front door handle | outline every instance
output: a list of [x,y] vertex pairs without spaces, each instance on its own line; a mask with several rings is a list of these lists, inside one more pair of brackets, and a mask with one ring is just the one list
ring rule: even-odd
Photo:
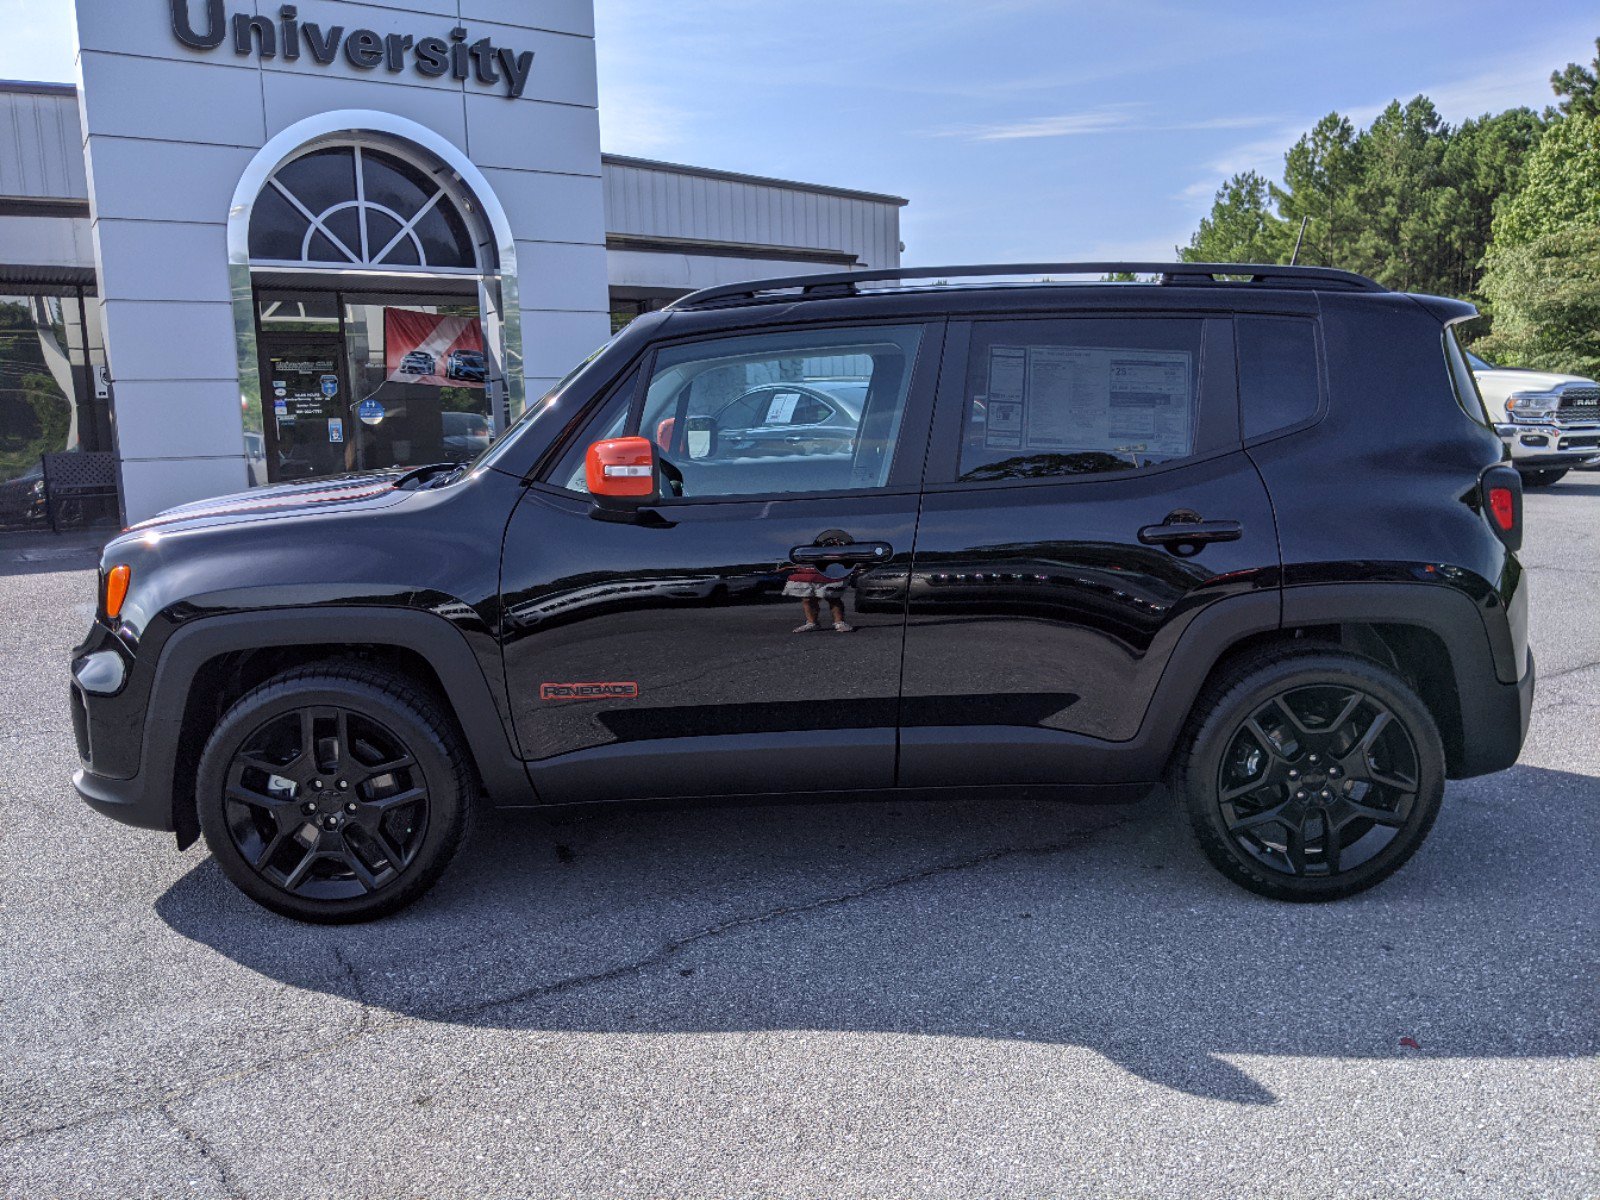
[[1141,528],[1138,532],[1138,540],[1147,545],[1167,547],[1237,541],[1242,537],[1242,524],[1235,520],[1175,520],[1170,516],[1166,522]]
[[790,561],[797,565],[828,563],[880,563],[889,561],[893,552],[890,544],[882,542],[854,542],[845,544],[817,544],[795,547],[790,550]]

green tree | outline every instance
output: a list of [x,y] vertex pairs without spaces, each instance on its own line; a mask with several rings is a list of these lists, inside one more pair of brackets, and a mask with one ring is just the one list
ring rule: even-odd
[[1303,222],[1305,234],[1298,261],[1307,265],[1342,266],[1350,264],[1350,252],[1362,219],[1353,198],[1362,172],[1355,128],[1348,119],[1335,112],[1324,117],[1286,153],[1283,184],[1271,188],[1279,212],[1296,238]]
[[1597,52],[1590,68],[1571,62],[1563,70],[1552,73],[1550,80],[1553,91],[1559,96],[1558,107],[1562,114],[1600,117],[1600,37],[1595,42]]
[[1408,291],[1437,291],[1446,266],[1440,245],[1458,197],[1443,165],[1450,132],[1427,97],[1418,96],[1403,106],[1395,100],[1356,138],[1355,149],[1360,169],[1349,201],[1361,218],[1347,251],[1349,264],[1391,286]]
[[1600,377],[1600,224],[1572,223],[1518,245],[1495,249],[1483,281],[1483,293],[1494,309],[1493,331],[1475,346],[1483,353],[1513,365]]
[[1571,223],[1600,224],[1600,116],[1577,114],[1552,122],[1527,162],[1520,189],[1501,208],[1493,222],[1493,239],[1497,250],[1528,244]]
[[1454,133],[1445,149],[1444,168],[1454,190],[1445,214],[1440,275],[1437,290],[1445,295],[1468,296],[1477,293],[1486,249],[1490,246],[1495,215],[1521,188],[1526,164],[1542,137],[1546,124],[1539,114],[1525,106],[1465,122]]
[[1280,261],[1285,252],[1285,223],[1273,213],[1268,181],[1256,172],[1247,172],[1232,177],[1218,190],[1209,216],[1203,218],[1188,247],[1179,249],[1180,259],[1190,262],[1271,263]]

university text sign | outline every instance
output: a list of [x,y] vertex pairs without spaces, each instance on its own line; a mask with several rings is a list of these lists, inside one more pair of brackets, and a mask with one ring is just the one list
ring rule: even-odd
[[235,55],[298,60],[304,51],[317,65],[331,65],[342,55],[349,65],[361,71],[384,70],[395,74],[410,68],[429,79],[447,76],[485,86],[503,86],[511,99],[523,95],[536,55],[495,46],[488,36],[469,42],[467,29],[457,25],[446,37],[397,34],[300,21],[295,5],[282,5],[277,18],[243,12],[227,15],[223,0],[200,0],[204,18],[197,27],[189,0],[169,0],[173,32],[180,42],[194,50],[211,51],[230,41]]

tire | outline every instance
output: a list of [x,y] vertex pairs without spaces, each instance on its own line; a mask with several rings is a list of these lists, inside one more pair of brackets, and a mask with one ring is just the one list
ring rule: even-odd
[[1314,902],[1343,898],[1374,886],[1400,868],[1417,851],[1437,816],[1444,790],[1445,764],[1440,735],[1428,710],[1404,680],[1370,660],[1333,649],[1274,649],[1242,660],[1210,685],[1196,706],[1175,760],[1174,782],[1202,851],[1219,871],[1243,888],[1281,901]]
[[331,663],[287,671],[247,693],[226,712],[203,749],[196,780],[198,813],[205,840],[222,870],[246,895],[270,910],[302,921],[330,924],[366,921],[395,912],[419,898],[439,879],[467,836],[480,787],[454,723],[430,695],[403,679],[358,663]]
[[1545,469],[1526,472],[1522,475],[1524,486],[1530,488],[1538,488],[1547,487],[1555,484],[1567,474],[1568,468]]

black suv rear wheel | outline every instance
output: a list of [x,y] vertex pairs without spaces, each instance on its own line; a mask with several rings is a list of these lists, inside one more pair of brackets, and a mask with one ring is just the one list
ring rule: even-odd
[[362,921],[391,913],[415,900],[438,880],[464,839],[476,790],[474,774],[455,729],[427,694],[396,677],[358,664],[330,665],[289,671],[251,691],[229,709],[207,743],[197,773],[197,797],[201,827],[212,854],[233,883],[264,907],[305,922],[335,923]]
[[1266,896],[1293,901],[1330,900],[1354,894],[1380,882],[1411,858],[1431,828],[1443,796],[1445,764],[1438,731],[1426,707],[1400,678],[1371,661],[1337,651],[1278,650],[1244,660],[1211,687],[1199,703],[1177,759],[1177,785],[1203,852],[1221,872],[1243,887]]

